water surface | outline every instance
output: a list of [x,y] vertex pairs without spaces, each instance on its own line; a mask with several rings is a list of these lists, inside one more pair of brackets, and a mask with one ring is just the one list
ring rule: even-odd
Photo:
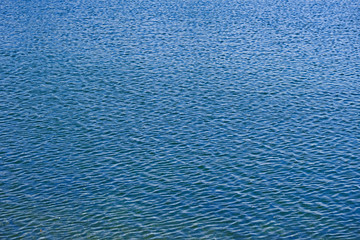
[[360,3],[349,0],[305,0],[293,1],[229,0],[81,1],[3,0],[0,4],[0,239],[356,239],[360,236]]

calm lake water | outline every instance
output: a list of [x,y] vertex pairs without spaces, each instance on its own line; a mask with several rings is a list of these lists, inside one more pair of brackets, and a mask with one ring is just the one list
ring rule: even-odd
[[360,239],[360,2],[351,0],[149,0],[117,1],[3,0],[0,4],[0,239],[347,239]]

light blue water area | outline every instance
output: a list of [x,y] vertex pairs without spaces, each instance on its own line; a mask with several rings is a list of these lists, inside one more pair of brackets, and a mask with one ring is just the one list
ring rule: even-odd
[[0,2],[0,239],[347,239],[360,239],[360,2],[351,0],[153,0],[116,1],[4,0]]

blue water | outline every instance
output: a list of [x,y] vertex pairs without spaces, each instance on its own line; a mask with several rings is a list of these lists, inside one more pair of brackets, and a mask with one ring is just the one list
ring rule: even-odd
[[352,0],[211,0],[142,0],[124,1],[2,0],[0,4],[0,239],[347,239],[360,239],[360,2]]

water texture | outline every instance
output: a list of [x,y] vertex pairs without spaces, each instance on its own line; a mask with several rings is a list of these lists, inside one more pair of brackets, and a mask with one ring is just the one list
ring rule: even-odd
[[149,0],[117,1],[3,0],[0,4],[0,239],[347,239],[360,239],[360,2],[351,0],[211,0]]

